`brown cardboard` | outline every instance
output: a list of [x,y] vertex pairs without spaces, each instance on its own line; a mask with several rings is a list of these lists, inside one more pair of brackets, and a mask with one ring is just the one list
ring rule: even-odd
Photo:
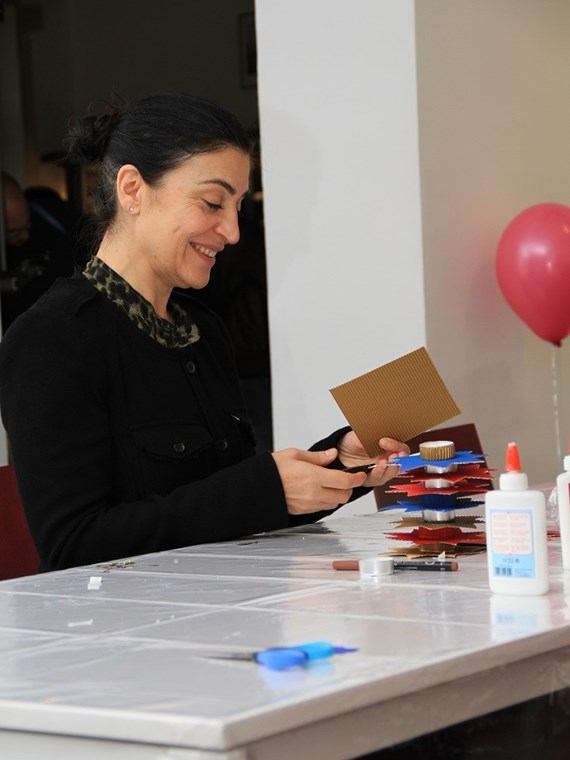
[[376,457],[383,453],[378,442],[381,437],[389,437],[401,441],[405,441],[448,420],[461,412],[436,369],[426,349],[422,347],[378,368],[353,379],[330,390],[346,419],[358,436],[369,456]]

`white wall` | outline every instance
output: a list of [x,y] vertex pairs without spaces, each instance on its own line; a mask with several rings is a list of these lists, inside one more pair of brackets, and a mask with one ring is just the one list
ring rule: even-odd
[[304,446],[343,421],[327,389],[427,342],[428,350],[464,413],[451,422],[475,421],[491,465],[502,469],[505,443],[516,439],[531,482],[550,481],[559,469],[557,440],[569,437],[568,347],[556,351],[561,435],[555,434],[550,346],[538,338],[513,314],[500,294],[494,272],[495,249],[502,230],[519,210],[540,201],[570,202],[570,163],[568,159],[570,50],[570,5],[564,0],[435,0],[417,2],[302,0],[285,3],[256,0],[259,62],[259,86],[271,330],[275,436],[276,446]]
[[[501,233],[514,216],[532,204],[553,201],[570,205],[570,4],[565,0],[432,0],[416,3],[419,117],[428,347],[464,412],[463,420],[475,421],[491,465],[503,468],[506,444],[512,439],[519,444],[522,461],[533,483],[551,481],[562,467],[557,448],[565,449],[570,436],[570,357],[568,339],[559,350],[539,338],[512,312],[499,289],[495,273],[495,253]],[[559,386],[560,436],[555,431],[552,360],[558,361],[555,376]]]
[[328,389],[425,344],[424,307],[421,239],[413,2],[295,0],[285,3],[257,0],[258,72],[270,321],[275,445],[305,447],[345,422]]

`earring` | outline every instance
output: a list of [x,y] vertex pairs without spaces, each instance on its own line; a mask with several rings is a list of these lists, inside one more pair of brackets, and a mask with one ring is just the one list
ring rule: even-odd
[[128,210],[130,214],[131,213],[134,213],[135,209],[133,206],[130,206]]

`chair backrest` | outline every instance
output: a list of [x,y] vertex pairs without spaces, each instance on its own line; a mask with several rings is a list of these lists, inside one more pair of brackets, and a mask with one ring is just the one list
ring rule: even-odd
[[5,580],[22,576],[35,574],[39,569],[40,560],[30,533],[23,510],[13,466],[0,466],[0,580]]
[[[429,431],[420,434],[405,442],[410,446],[411,453],[416,453],[419,448],[419,444],[431,440],[448,440],[454,442],[457,451],[471,451],[474,453],[483,453],[476,427],[472,422],[460,425],[452,426]],[[374,491],[376,503],[378,509],[395,504],[402,499],[401,493],[394,493],[386,492],[385,487],[376,487]],[[488,488],[492,488],[491,484]]]

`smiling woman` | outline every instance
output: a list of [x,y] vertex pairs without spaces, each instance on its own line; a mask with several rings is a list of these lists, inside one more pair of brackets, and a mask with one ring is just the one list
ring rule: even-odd
[[97,256],[122,277],[150,303],[159,316],[172,322],[168,303],[173,287],[201,289],[208,283],[216,255],[227,245],[239,241],[238,212],[247,190],[250,168],[249,155],[236,148],[229,147],[192,156],[168,173],[155,186],[147,184],[136,166],[130,164],[122,165],[117,174],[117,217],[102,240]]
[[[217,104],[184,91],[152,94],[98,117],[80,119],[69,135],[70,159],[100,164],[96,206],[99,229],[93,258],[71,278],[58,281],[42,299],[13,323],[0,345],[0,410],[9,438],[23,504],[44,570],[111,560],[198,543],[224,540],[316,520],[343,504],[391,478],[396,470],[383,459],[370,473],[342,471],[370,459],[350,429],[338,431],[308,450],[296,449],[257,453],[235,366],[233,349],[222,321],[188,292],[205,286],[224,247],[239,240],[238,211],[249,184],[250,139],[235,117]],[[382,438],[382,449],[395,454],[407,453],[407,446]]]

